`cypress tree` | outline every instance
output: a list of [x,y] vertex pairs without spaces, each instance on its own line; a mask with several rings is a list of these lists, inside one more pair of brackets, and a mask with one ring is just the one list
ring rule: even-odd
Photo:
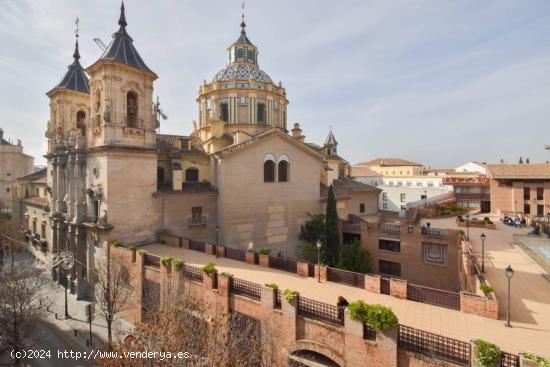
[[339,243],[338,220],[336,201],[332,185],[330,185],[328,193],[326,212],[325,237],[324,260],[327,265],[333,267],[339,262]]

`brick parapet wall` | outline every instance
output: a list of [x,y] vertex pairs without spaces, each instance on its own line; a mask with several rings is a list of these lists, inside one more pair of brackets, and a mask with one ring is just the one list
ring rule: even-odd
[[327,278],[328,276],[328,267],[323,265],[320,266],[320,267],[317,265],[315,265],[315,276],[318,280],[320,274],[320,281],[325,282],[329,281],[328,280]]
[[369,292],[376,293],[380,293],[380,289],[381,277],[380,275],[370,274],[365,274],[365,289]]
[[306,262],[298,261],[297,264],[297,274],[301,276],[308,277],[309,275],[309,264]]
[[263,267],[270,267],[270,259],[269,255],[259,254],[259,265]]
[[390,295],[397,298],[403,299],[407,299],[408,293],[408,283],[406,280],[402,279],[391,278],[390,281]]
[[164,244],[175,247],[181,247],[182,242],[182,238],[178,236],[173,235],[164,233],[160,234],[159,235],[159,241]]
[[498,319],[498,303],[494,293],[491,294],[491,298],[465,292],[460,292],[460,311],[462,312],[495,319]]
[[255,259],[256,253],[252,251],[247,251],[245,254],[245,262],[248,264],[255,264]]
[[210,243],[205,243],[205,254],[209,255],[213,255],[215,254],[214,250],[216,246]]

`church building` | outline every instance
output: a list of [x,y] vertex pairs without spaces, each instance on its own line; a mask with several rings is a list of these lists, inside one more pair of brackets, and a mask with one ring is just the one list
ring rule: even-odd
[[296,257],[302,243],[299,239],[300,227],[310,214],[323,212],[329,185],[334,184],[340,216],[376,214],[379,189],[349,179],[349,163],[338,155],[338,144],[331,130],[323,145],[307,143],[298,123],[289,134],[287,108],[289,101],[282,83],[275,84],[269,75],[259,67],[259,50],[248,37],[243,15],[239,38],[227,48],[229,63],[211,79],[199,87],[198,97],[199,119],[189,136],[157,134],[160,122],[153,98],[154,83],[158,76],[142,59],[129,32],[123,3],[118,23],[119,27],[103,54],[85,70],[81,65],[77,38],[73,61],[60,83],[47,93],[50,100],[50,117],[47,130],[47,187],[50,218],[47,237],[50,254],[67,249],[75,254],[76,264],[71,271],[71,288],[79,295],[84,296],[93,280],[94,260],[109,241],[116,240],[137,245],[157,241],[159,234],[165,232],[199,241],[216,242],[230,247],[256,249],[268,246],[275,253]]

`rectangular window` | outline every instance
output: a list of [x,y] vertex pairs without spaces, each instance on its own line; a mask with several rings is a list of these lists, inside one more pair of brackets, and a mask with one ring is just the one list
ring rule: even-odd
[[383,201],[387,201],[388,200],[387,193],[385,192],[383,192]]
[[401,264],[399,263],[388,261],[383,260],[379,260],[379,272],[383,274],[386,274],[396,276],[401,276]]
[[398,241],[394,241],[382,239],[380,239],[379,242],[379,250],[386,251],[395,252],[400,253],[400,242]]
[[423,186],[422,182],[417,182],[417,187],[422,187]]
[[424,262],[431,264],[442,265],[447,265],[447,245],[445,244],[431,243],[423,242],[422,245],[423,256]]
[[530,204],[524,204],[524,214],[530,214]]
[[6,192],[9,193],[10,193],[10,188],[8,188],[10,187],[6,188]]
[[35,219],[33,220],[32,231],[33,233],[37,233],[37,220]]
[[397,181],[397,186],[402,186],[402,181]]
[[544,200],[544,188],[538,188],[536,189],[537,191],[537,200]]
[[389,185],[392,186],[393,186],[393,181],[389,181]]
[[388,206],[387,203],[383,203],[383,210],[387,210]]
[[246,96],[239,96],[239,103],[240,105],[244,105],[247,104],[247,100]]
[[544,215],[544,205],[537,205],[537,216],[539,217],[543,217]]
[[279,109],[279,102],[278,100],[274,100],[273,103],[273,108],[278,109]]
[[401,193],[400,196],[400,201],[402,202],[406,202],[406,195],[405,193]]
[[203,209],[202,207],[192,207],[191,213],[190,224],[204,224]]
[[530,189],[529,187],[525,187],[523,190],[523,194],[524,200],[530,200]]
[[44,239],[46,238],[46,225],[47,224],[43,223],[41,225],[41,238]]
[[432,180],[431,182],[430,180],[427,184],[428,187],[434,187]]
[[359,211],[360,213],[364,213],[365,211],[365,204],[363,203],[361,203],[359,207]]
[[206,106],[207,110],[213,109],[212,108],[212,102],[211,100],[207,100],[206,102]]
[[412,186],[412,181],[407,181],[406,184],[406,186]]
[[406,209],[406,205],[401,205],[400,208],[401,211],[405,211]]

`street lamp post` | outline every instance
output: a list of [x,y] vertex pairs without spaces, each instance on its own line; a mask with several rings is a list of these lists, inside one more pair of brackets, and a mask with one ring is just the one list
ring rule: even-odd
[[466,225],[467,233],[466,238],[469,242],[469,223],[470,215],[468,214],[466,214]]
[[486,237],[485,233],[483,233],[481,234],[482,248],[482,257],[481,272],[484,273],[484,246],[487,235]]
[[60,254],[61,266],[65,272],[66,279],[65,286],[65,319],[68,319],[70,317],[68,311],[68,297],[67,293],[69,284],[69,271],[74,265],[74,257],[72,253],[68,251],[64,251]]
[[320,284],[320,275],[321,271],[320,264],[320,250],[322,245],[320,240],[317,241],[317,245],[318,263],[318,281]]
[[511,327],[510,320],[510,308],[511,288],[511,279],[513,276],[514,271],[513,270],[509,264],[505,271],[508,281],[508,291],[507,310],[507,321],[505,325],[508,327]]
[[218,258],[219,257],[218,252],[219,236],[219,227],[217,224],[215,228],[216,234],[216,248],[215,252],[216,254],[216,258]]
[[546,216],[547,216],[547,233],[549,233],[550,235],[550,212],[548,212]]

